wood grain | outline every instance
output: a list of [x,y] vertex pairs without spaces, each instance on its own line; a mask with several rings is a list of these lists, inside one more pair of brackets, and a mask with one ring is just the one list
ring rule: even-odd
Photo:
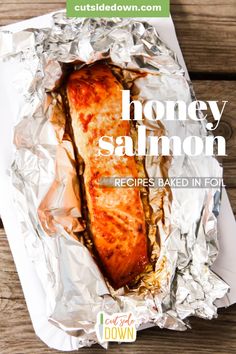
[[236,67],[236,5],[235,0],[228,0],[224,1],[220,0],[171,0],[171,6],[172,14],[176,28],[177,33],[184,56],[189,72],[216,73],[214,74],[225,73],[236,73]]
[[57,10],[65,8],[66,0],[48,0],[50,1],[44,0],[34,1],[32,2],[28,0],[19,0],[21,1],[13,0],[10,1],[6,0],[0,0],[0,26],[20,21],[37,16],[43,15]]
[[[171,10],[180,44],[190,73],[198,72],[219,74],[222,73],[236,73],[236,5],[235,0],[228,0],[224,1],[220,0],[192,0],[171,0]],[[37,16],[61,9],[65,8],[66,0],[40,0],[32,2],[28,0],[22,0],[18,1],[14,0],[0,0],[0,26],[5,25],[32,17]]]

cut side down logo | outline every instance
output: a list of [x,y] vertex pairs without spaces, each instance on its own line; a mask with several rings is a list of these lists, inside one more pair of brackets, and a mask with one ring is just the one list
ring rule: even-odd
[[123,313],[116,313],[109,315],[104,312],[99,312],[97,316],[97,322],[95,328],[98,339],[101,342],[134,342],[136,339],[136,333],[135,320],[133,315],[131,312]]

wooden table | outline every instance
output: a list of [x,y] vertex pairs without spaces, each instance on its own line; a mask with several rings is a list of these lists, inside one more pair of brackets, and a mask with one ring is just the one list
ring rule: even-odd
[[[227,138],[228,156],[223,159],[225,181],[234,213],[236,213],[236,104],[235,98],[236,82],[236,0],[173,0],[171,8],[179,40],[193,83],[197,98],[205,100],[229,100],[224,116],[218,132]],[[218,319],[210,321],[193,318],[190,322],[193,328],[187,332],[175,332],[154,328],[142,331],[138,335],[138,340],[133,344],[111,345],[107,353],[125,353],[140,354],[144,352],[149,353],[205,353],[224,354],[236,353],[236,305],[220,311]],[[31,323],[18,277],[4,231],[0,228],[0,354],[19,354],[58,353],[49,349],[35,335]],[[0,0],[0,25],[5,25],[56,10],[65,7],[65,0],[39,0],[35,1],[23,0]],[[79,351],[83,353],[104,353],[103,349],[97,346]]]

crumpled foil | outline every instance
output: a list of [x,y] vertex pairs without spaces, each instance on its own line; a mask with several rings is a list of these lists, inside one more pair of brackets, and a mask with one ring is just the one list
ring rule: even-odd
[[[152,208],[158,239],[151,240],[154,268],[141,276],[134,287],[125,287],[115,291],[104,278],[80,233],[85,227],[81,212],[82,208],[72,141],[66,132],[66,114],[63,108],[59,87],[65,66],[79,67],[102,59],[121,69],[127,81],[133,80],[134,96],[143,102],[149,99],[169,100],[190,102],[193,98],[191,89],[177,60],[176,56],[160,39],[154,27],[145,22],[129,19],[68,19],[63,12],[53,14],[53,24],[51,28],[26,30],[18,33],[0,32],[0,60],[21,63],[21,70],[14,84],[20,91],[23,97],[14,138],[16,149],[15,159],[12,168],[12,178],[16,203],[20,212],[25,244],[45,291],[48,320],[78,339],[78,348],[98,342],[94,328],[97,312],[102,310],[108,313],[123,311],[132,311],[136,319],[137,330],[152,325],[177,330],[185,330],[188,325],[187,318],[192,315],[210,319],[218,315],[214,300],[224,296],[229,288],[210,268],[218,253],[216,210],[219,206],[220,189],[161,189],[149,188],[149,202]],[[203,156],[193,157],[184,155],[170,159],[159,157],[145,157],[145,166],[149,177],[193,177],[222,177],[222,169],[215,158]],[[189,135],[207,136],[204,122],[182,121],[145,122],[148,136],[154,134],[185,137]],[[138,72],[146,75],[133,78]]]

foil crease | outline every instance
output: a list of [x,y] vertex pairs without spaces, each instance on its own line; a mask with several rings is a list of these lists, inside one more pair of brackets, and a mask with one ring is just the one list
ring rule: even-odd
[[[78,234],[85,226],[82,217],[78,183],[72,143],[66,132],[66,119],[61,98],[56,89],[60,86],[64,65],[72,65],[77,68],[104,58],[122,70],[127,81],[134,81],[134,95],[141,101],[153,99],[191,102],[192,92],[174,53],[164,44],[152,26],[145,22],[128,19],[67,19],[64,12],[53,14],[53,24],[51,28],[26,30],[18,33],[0,32],[0,60],[21,63],[22,69],[14,83],[22,93],[23,99],[19,114],[19,122],[15,129],[14,139],[16,150],[12,171],[15,200],[19,210],[26,248],[35,266],[45,292],[48,320],[78,339],[78,348],[96,343],[97,339],[94,328],[97,312],[103,310],[107,312],[132,311],[137,321],[137,328],[150,325],[177,330],[184,330],[188,327],[187,317],[194,315],[209,320],[217,315],[215,300],[224,296],[229,288],[210,268],[218,254],[216,211],[220,202],[220,189],[149,189],[149,199],[155,218],[155,226],[160,239],[160,247],[155,239],[152,245],[152,252],[155,262],[154,270],[147,270],[132,288],[127,287],[114,291],[105,280],[82,238],[78,238]],[[214,158],[203,156],[193,158],[185,155],[167,160],[160,157],[145,159],[146,171],[150,177],[175,176],[192,177],[222,177],[222,169]],[[147,128],[147,135],[159,134],[178,135],[183,138],[189,135],[206,136],[207,132],[203,122],[189,121],[182,122],[144,122]],[[144,77],[134,78],[133,71],[145,73]]]

